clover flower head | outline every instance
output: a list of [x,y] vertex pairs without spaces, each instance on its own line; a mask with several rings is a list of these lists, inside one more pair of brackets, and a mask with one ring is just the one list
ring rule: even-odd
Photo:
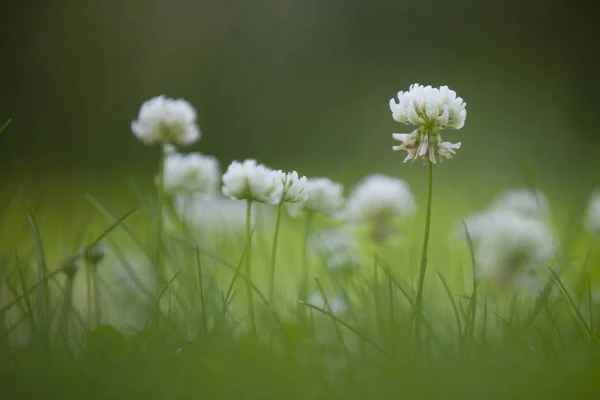
[[180,153],[170,153],[165,157],[163,187],[165,192],[171,194],[179,193],[188,194],[194,193],[215,194],[220,178],[220,173],[218,160],[214,157],[195,153],[185,155]]
[[134,135],[146,145],[150,145],[158,143],[165,145],[183,146],[192,144],[199,140],[201,133],[196,122],[196,112],[189,102],[182,99],[171,99],[162,95],[153,98],[143,103],[139,111],[138,119],[131,123],[131,128]]
[[222,191],[225,196],[235,200],[242,199],[260,202],[273,205],[279,203],[283,189],[283,183],[276,173],[272,170],[261,164],[257,164],[256,160],[248,159],[241,163],[237,161],[232,162],[223,176],[223,184]]
[[351,220],[359,222],[363,222],[372,221],[378,223],[385,223],[394,218],[407,216],[414,212],[415,208],[415,203],[414,196],[407,183],[403,180],[380,174],[376,174],[363,179],[354,189],[350,195],[346,207],[346,217]]
[[334,182],[328,178],[322,177],[318,178],[309,178],[305,185],[305,191],[307,195],[307,199],[304,203],[292,204],[289,210],[292,215],[297,215],[303,210],[310,212],[315,212],[323,214],[330,217],[336,217],[343,206],[344,202],[343,193],[343,187],[341,184]]
[[308,197],[308,194],[306,190],[307,178],[304,176],[300,177],[296,171],[286,173],[280,170],[275,171],[277,179],[281,181],[283,186],[281,201],[287,203],[302,203],[306,201]]
[[518,189],[516,190],[509,190],[500,194],[496,200],[493,207],[497,209],[503,209],[512,210],[525,216],[537,218],[548,216],[550,209],[548,200],[544,193],[538,190],[524,189]]
[[394,120],[408,125],[417,126],[416,130],[408,134],[393,133],[394,139],[403,143],[393,147],[394,151],[405,150],[409,153],[404,162],[421,158],[426,162],[436,163],[437,159],[441,162],[445,158],[452,158],[462,143],[443,142],[440,133],[440,129],[461,129],[464,125],[466,118],[466,103],[452,90],[445,86],[438,88],[416,84],[412,84],[409,91],[400,91],[397,96],[398,102],[391,98],[390,107]]
[[591,197],[587,209],[585,219],[585,226],[588,232],[594,235],[600,236],[600,191],[596,191]]
[[528,217],[512,210],[493,210],[478,215],[475,221],[474,229],[470,227],[475,233],[473,244],[480,276],[491,280],[501,285],[512,285],[518,287],[524,285],[530,286],[544,272],[556,250],[556,242],[554,236],[547,224],[540,220]]
[[354,233],[342,228],[335,228],[317,231],[312,233],[309,238],[309,242],[311,249],[315,250],[320,257],[324,260],[327,271],[333,274],[339,274],[352,273],[359,269],[364,265],[363,260],[358,253],[357,241]]

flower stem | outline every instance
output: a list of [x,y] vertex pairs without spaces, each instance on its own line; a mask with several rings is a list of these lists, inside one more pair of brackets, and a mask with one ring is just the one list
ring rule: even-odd
[[276,256],[278,239],[280,227],[281,217],[283,205],[284,203],[282,199],[277,208],[277,214],[275,224],[273,240],[272,244],[271,259],[271,270],[269,294],[269,301],[272,305],[273,303],[275,280],[275,276]]
[[431,217],[432,196],[433,190],[433,163],[428,162],[428,191],[426,215],[425,230],[420,263],[418,286],[415,304],[415,334],[418,341],[420,338],[420,332],[422,316],[422,303],[425,277],[427,265],[428,245],[429,241]]
[[162,147],[159,158],[159,167],[157,187],[158,191],[157,212],[157,238],[155,260],[155,265],[157,276],[157,283],[160,284],[163,277],[163,273],[161,263],[161,246],[162,242],[163,220],[164,196],[164,167],[166,155],[165,149]]
[[246,220],[246,251],[245,264],[246,274],[247,294],[247,298],[249,309],[250,319],[252,332],[255,333],[257,332],[254,308],[253,297],[253,290],[251,276],[251,238],[252,234],[251,229],[251,220],[252,200],[248,199],[247,201]]
[[308,212],[305,219],[304,236],[302,255],[303,284],[302,289],[301,295],[300,299],[306,301],[308,297],[309,287],[309,279],[308,252],[308,241],[311,229],[312,219],[313,215],[312,212]]

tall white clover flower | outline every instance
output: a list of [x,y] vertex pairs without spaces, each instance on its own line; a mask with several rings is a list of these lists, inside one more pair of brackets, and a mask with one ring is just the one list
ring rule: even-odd
[[170,153],[165,157],[163,186],[165,192],[171,194],[179,193],[186,194],[198,193],[209,194],[213,194],[217,191],[217,186],[220,180],[220,173],[218,160],[214,157],[195,153],[185,155],[180,153]]
[[407,183],[403,180],[380,174],[376,174],[365,178],[356,186],[350,195],[346,207],[346,217],[351,220],[359,222],[365,222],[370,221],[378,223],[385,223],[394,218],[407,216],[414,212],[415,208],[415,203],[414,196]]
[[307,183],[307,178],[304,176],[300,177],[296,171],[286,173],[280,170],[275,171],[277,179],[281,181],[282,187],[281,202],[286,203],[302,203],[306,201],[308,197],[308,194],[306,189]]
[[597,192],[593,193],[590,199],[586,213],[585,222],[585,226],[589,233],[600,236],[600,191],[595,191]]
[[541,218],[548,216],[550,209],[548,200],[544,193],[538,190],[526,189],[519,189],[515,190],[509,190],[502,193],[498,196],[493,206],[496,209],[501,209],[512,210],[528,217]]
[[557,243],[548,225],[543,221],[525,216],[512,210],[494,210],[479,214],[474,218],[465,220],[472,236],[479,276],[488,279],[500,285],[510,285],[523,288],[529,286],[545,273],[556,250]]
[[343,190],[343,186],[339,183],[334,182],[328,178],[321,177],[319,178],[309,178],[305,185],[305,191],[307,198],[304,203],[291,204],[289,209],[292,215],[298,215],[301,211],[314,212],[323,214],[330,217],[335,217],[344,205]]
[[241,163],[237,161],[232,162],[223,176],[223,184],[222,191],[225,196],[235,200],[242,199],[261,202],[273,205],[279,203],[283,189],[283,182],[274,171],[261,164],[257,164],[256,160],[249,159]]
[[162,95],[153,98],[143,103],[139,111],[138,119],[131,123],[131,128],[134,135],[142,142],[147,145],[157,144],[181,146],[189,145],[199,140],[201,133],[196,122],[196,111],[190,103],[182,99],[171,99]]
[[409,153],[404,161],[420,159],[434,163],[438,160],[443,162],[443,158],[451,158],[461,146],[460,142],[455,144],[448,142],[443,142],[440,132],[441,129],[461,129],[464,125],[466,117],[466,103],[446,86],[438,88],[413,84],[408,91],[398,91],[398,103],[392,98],[390,102],[390,107],[394,120],[409,125],[417,126],[417,129],[409,134],[394,133],[393,138],[403,143],[392,148],[396,151],[405,150]]

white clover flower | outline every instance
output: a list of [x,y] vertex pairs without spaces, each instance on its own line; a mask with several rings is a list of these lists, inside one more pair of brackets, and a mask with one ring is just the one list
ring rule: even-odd
[[491,280],[501,285],[526,286],[531,287],[533,282],[537,281],[539,276],[544,274],[556,249],[556,242],[552,233],[547,224],[542,221],[528,217],[511,210],[496,210],[477,215],[473,228],[467,223],[475,238],[473,242],[478,269],[480,276]]
[[191,194],[196,193],[215,194],[220,177],[219,163],[215,157],[203,155],[198,153],[193,153],[185,155],[178,153],[169,153],[165,159],[163,184],[165,192],[170,194],[181,193]]
[[281,201],[287,203],[302,203],[306,201],[308,197],[308,194],[306,190],[307,180],[305,176],[300,177],[296,171],[286,173],[280,170],[275,171],[277,179],[281,181],[283,186]]
[[260,202],[273,205],[279,203],[283,189],[283,183],[276,173],[272,170],[261,164],[257,164],[256,160],[249,159],[241,163],[237,161],[232,162],[223,176],[223,184],[222,191],[225,196],[235,200],[242,199]]
[[150,145],[158,143],[166,145],[175,145],[180,146],[189,145],[199,140],[201,133],[196,122],[196,112],[189,102],[182,99],[171,99],[162,95],[153,98],[143,103],[139,111],[138,119],[131,123],[131,128],[135,136],[146,145]]
[[414,196],[407,183],[403,180],[384,175],[376,174],[363,179],[354,189],[347,202],[345,215],[348,219],[359,222],[372,221],[378,223],[386,223],[393,218],[407,216],[414,212],[415,208],[415,203]]
[[392,148],[396,150],[406,150],[408,154],[404,162],[421,158],[426,162],[436,163],[437,159],[442,162],[444,158],[451,158],[461,146],[461,143],[442,142],[440,129],[461,129],[464,125],[466,117],[466,103],[445,85],[439,88],[412,84],[409,91],[398,91],[398,103],[392,98],[390,102],[390,107],[394,121],[419,127],[410,134],[393,133],[393,138],[403,143]]
[[539,218],[548,216],[550,209],[549,203],[544,193],[538,190],[524,189],[506,191],[500,194],[494,203],[493,208],[498,209],[503,209],[512,210],[525,216]]
[[310,234],[309,241],[310,246],[321,255],[325,257],[328,257],[334,254],[340,253],[351,252],[355,251],[357,247],[357,241],[354,233],[350,231],[340,228],[336,228],[332,229],[327,229],[316,231]]
[[341,184],[334,182],[328,178],[320,177],[322,178],[309,178],[305,185],[305,191],[308,196],[304,203],[292,204],[289,209],[292,215],[297,215],[303,210],[310,212],[315,212],[323,214],[330,217],[335,217],[342,207],[344,203],[343,192],[343,187]]
[[585,222],[585,226],[589,233],[596,235],[600,235],[600,190],[591,195],[588,207],[586,213]]
[[363,260],[358,253],[357,241],[354,233],[345,229],[338,228],[317,231],[312,233],[309,238],[309,242],[310,248],[316,251],[318,255],[322,257],[325,262],[326,269],[332,274],[345,273],[352,273],[359,269],[364,265]]
[[339,317],[340,316],[347,313],[349,310],[349,306],[348,302],[344,297],[336,295],[327,296],[327,303],[320,291],[314,291],[309,297],[307,302],[313,305],[322,309],[330,312],[334,315]]

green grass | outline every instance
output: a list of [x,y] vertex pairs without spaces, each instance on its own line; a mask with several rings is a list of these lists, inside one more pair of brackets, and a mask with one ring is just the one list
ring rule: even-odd
[[[0,221],[3,243],[0,253],[0,389],[5,398],[357,398],[596,398],[600,395],[599,310],[593,294],[600,258],[565,201],[556,218],[563,245],[556,266],[560,266],[539,296],[533,297],[514,291],[502,291],[474,278],[470,246],[450,238],[455,221],[483,202],[434,188],[428,264],[421,299],[421,336],[414,335],[425,206],[415,219],[404,223],[405,240],[381,247],[371,242],[366,231],[359,231],[364,268],[349,277],[330,276],[312,252],[307,259],[310,292],[318,290],[328,299],[323,307],[295,300],[302,294],[304,223],[283,215],[277,250],[277,276],[272,298],[270,290],[273,222],[252,227],[252,259],[247,258],[246,232],[208,235],[194,241],[183,231],[156,227],[156,196],[148,185],[137,185],[118,198],[92,195],[33,202],[24,192],[8,192]],[[88,249],[103,242],[112,250],[101,262],[71,269],[83,256],[79,249]],[[333,315],[329,299],[342,291],[351,304],[348,313]],[[314,229],[333,226],[326,218],[316,217],[311,223]],[[253,301],[256,329],[250,319],[247,297]],[[92,268],[91,281],[86,281],[85,268]],[[425,192],[417,187],[417,199],[425,199]],[[253,281],[247,280],[250,261]],[[111,192],[98,186],[100,194]]]

